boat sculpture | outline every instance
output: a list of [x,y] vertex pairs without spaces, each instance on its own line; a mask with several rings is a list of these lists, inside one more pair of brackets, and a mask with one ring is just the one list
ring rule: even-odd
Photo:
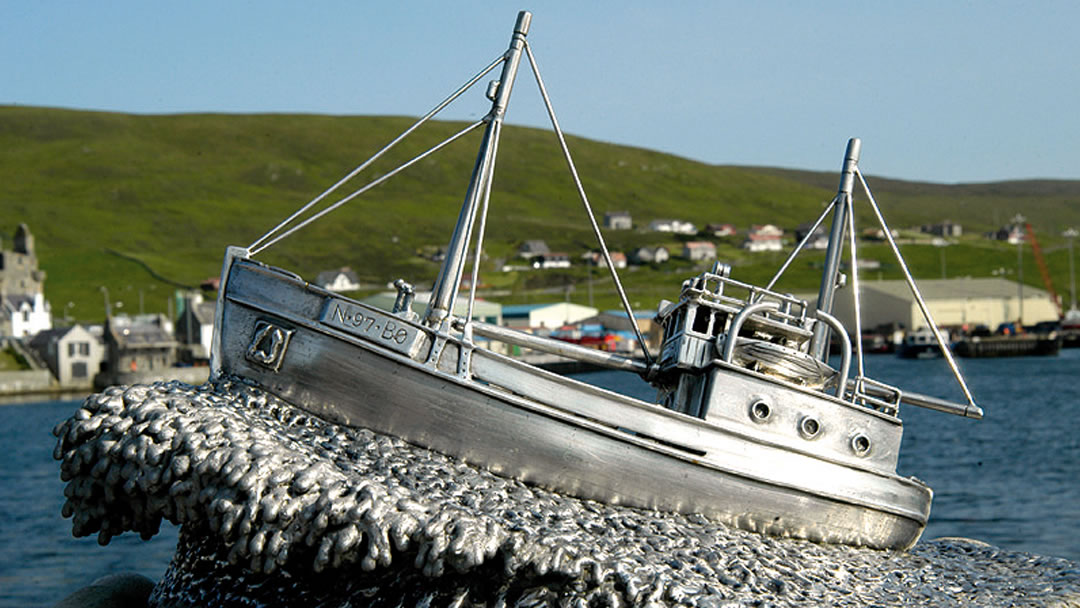
[[[472,311],[500,131],[520,61],[527,55],[575,184],[627,312],[632,314],[585,194],[526,38],[532,16],[525,11],[518,15],[508,51],[346,178],[352,177],[500,64],[501,76],[489,86],[490,113],[471,127],[485,130],[470,184],[427,308],[421,316],[412,311],[414,288],[400,280],[393,311],[381,310],[315,286],[295,274],[258,262],[252,256],[356,195],[352,194],[312,214],[312,207],[326,199],[332,187],[248,247],[228,247],[223,264],[211,364],[216,378],[241,377],[329,421],[381,431],[500,474],[576,497],[648,509],[698,514],[713,520],[768,534],[879,548],[908,548],[917,541],[929,516],[932,492],[924,483],[895,473],[903,426],[897,412],[903,402],[974,418],[983,415],[958,375],[968,403],[955,403],[907,392],[864,377],[860,350],[854,356],[844,328],[830,313],[846,234],[853,244],[852,191],[858,172],[859,139],[848,142],[839,193],[817,222],[835,216],[817,305],[772,290],[737,281],[722,264],[684,282],[678,300],[660,303],[657,317],[665,333],[658,357],[650,355],[639,330],[640,358],[602,352],[474,320]],[[639,375],[657,387],[657,402],[646,402],[552,373],[481,346],[482,341],[503,342]],[[465,315],[454,314],[471,246],[473,263]],[[842,354],[838,370],[827,364],[831,333],[840,343]],[[397,168],[361,189],[360,193],[399,172]],[[777,275],[777,279],[802,247],[800,243]],[[304,212],[310,216],[287,229]]]

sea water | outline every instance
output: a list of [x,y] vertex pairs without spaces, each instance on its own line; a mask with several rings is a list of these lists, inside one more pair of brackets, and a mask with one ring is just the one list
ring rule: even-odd
[[[906,425],[900,472],[921,478],[935,489],[934,508],[924,538],[966,535],[1008,549],[1080,560],[1080,483],[1080,424],[1075,420],[1080,391],[1074,381],[1080,362],[1080,351],[1066,350],[1059,357],[961,361],[977,401],[986,411],[986,420],[976,422],[906,406],[901,413]],[[133,570],[156,580],[166,568],[175,547],[177,531],[167,525],[148,542],[131,533],[115,538],[108,547],[99,547],[94,538],[72,539],[70,522],[59,515],[64,499],[58,464],[52,458],[52,427],[76,411],[79,401],[66,401],[0,406],[0,442],[6,453],[0,464],[0,606],[49,605],[104,574]],[[867,357],[867,375],[916,391],[952,399],[962,397],[942,360],[901,360],[888,356]],[[653,391],[631,375],[601,372],[581,378],[649,398]]]
[[[978,539],[1003,548],[1080,560],[1080,349],[1064,349],[1059,356],[986,359],[961,359],[957,361],[977,404],[984,409],[984,420],[975,421],[904,404],[901,408],[904,430],[898,473],[924,480],[934,491],[931,515],[923,539],[956,536]],[[902,359],[889,355],[868,355],[865,359],[866,376],[911,391],[965,403],[963,392],[944,359]],[[581,376],[592,382],[652,401],[656,391],[635,376],[614,372],[599,372]]]

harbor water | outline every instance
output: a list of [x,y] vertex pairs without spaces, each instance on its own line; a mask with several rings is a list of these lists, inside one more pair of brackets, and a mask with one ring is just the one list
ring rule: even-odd
[[[900,473],[920,477],[935,489],[933,512],[924,538],[959,536],[975,538],[1006,549],[1080,560],[1080,445],[1080,427],[1076,414],[1080,393],[1074,379],[1080,366],[1080,350],[1066,350],[1058,357],[961,361],[978,403],[986,410],[986,420],[975,422],[908,406],[901,412],[906,426]],[[73,539],[70,522],[59,515],[64,500],[58,465],[53,459],[52,426],[74,413],[79,401],[0,405],[0,436],[6,452],[0,468],[4,480],[0,498],[0,606],[51,605],[73,591],[106,574],[132,570],[157,580],[164,572],[176,545],[177,530],[167,527],[147,542],[127,533],[101,548],[94,538]],[[960,393],[942,360],[901,360],[885,355],[867,358],[868,375],[919,392],[958,400]],[[653,390],[628,374],[600,372],[581,376],[592,382],[650,398]]]

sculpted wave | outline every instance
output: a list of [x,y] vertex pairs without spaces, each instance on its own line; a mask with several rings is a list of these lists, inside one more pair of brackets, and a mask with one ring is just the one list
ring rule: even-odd
[[244,383],[227,381],[197,387],[176,383],[116,387],[88,398],[72,417],[54,428],[67,501],[62,509],[77,536],[97,534],[102,545],[125,531],[152,537],[164,519],[182,526],[178,552],[150,600],[157,606],[326,605],[536,606],[557,605],[783,605],[808,603],[838,605],[1080,605],[1080,566],[1068,560],[1003,551],[971,540],[926,541],[904,554],[760,536],[699,518],[625,508],[569,498],[496,475],[379,433],[329,424]]

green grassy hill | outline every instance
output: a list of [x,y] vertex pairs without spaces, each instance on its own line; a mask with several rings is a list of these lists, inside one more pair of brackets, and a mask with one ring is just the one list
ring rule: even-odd
[[[54,316],[97,322],[103,315],[101,286],[128,311],[163,311],[176,285],[194,285],[219,272],[222,251],[229,244],[246,245],[333,183],[411,124],[410,118],[291,115],[185,115],[151,116],[0,106],[0,236],[8,246],[17,223],[26,222],[34,233]],[[751,223],[776,223],[789,230],[816,217],[835,192],[837,174],[708,165],[650,151],[571,138],[569,143],[595,211],[628,210],[640,227],[657,218],[680,218],[699,224],[729,222],[744,230]],[[438,267],[420,254],[446,244],[474,161],[478,134],[473,134],[259,256],[312,279],[318,271],[349,265],[374,289],[402,275],[422,288],[428,286]],[[995,268],[1016,266],[1016,249],[975,237],[1022,211],[1040,234],[1058,290],[1068,293],[1068,262],[1060,230],[1080,223],[1080,181],[1030,182],[966,185],[917,184],[869,177],[872,189],[895,227],[950,220],[961,222],[970,236],[944,253],[947,276],[988,276]],[[488,266],[511,257],[522,240],[539,238],[575,257],[595,244],[552,133],[509,125],[504,131],[488,228]],[[575,268],[563,273],[484,273],[482,280],[509,302],[542,301],[569,295],[575,301],[611,308],[616,302],[600,271]],[[695,271],[684,262],[660,267],[631,269],[624,274],[632,302],[650,309],[660,297],[672,297],[684,275]],[[434,122],[350,184],[349,192],[460,129],[462,124]],[[719,240],[720,256],[736,265],[736,277],[766,281],[783,255],[745,255],[734,240]],[[916,276],[941,277],[942,255],[938,247],[906,245]],[[639,245],[678,245],[680,241],[634,230],[607,234],[612,248],[628,250]],[[816,255],[797,263],[783,287],[792,290],[816,288]],[[886,279],[897,275],[882,246],[872,246],[865,252],[886,262],[879,274]],[[1028,249],[1024,280],[1041,285]],[[838,138],[836,164],[839,168],[845,142]],[[872,215],[863,212],[859,224],[870,225]]]

